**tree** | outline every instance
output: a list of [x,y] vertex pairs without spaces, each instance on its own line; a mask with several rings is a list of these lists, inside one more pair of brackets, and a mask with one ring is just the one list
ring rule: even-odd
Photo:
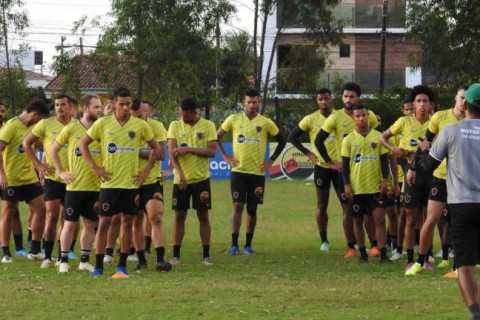
[[[337,44],[341,41],[343,21],[336,20],[331,10],[341,1],[337,0],[266,0],[261,3],[259,10],[263,18],[262,25],[260,48],[260,65],[256,71],[257,78],[256,85],[259,90],[263,85],[263,100],[266,101],[269,86],[270,76],[273,60],[279,37],[286,27],[290,27],[296,24],[306,29],[305,39],[308,44],[317,48],[318,62],[316,70],[309,69],[311,74],[318,74],[325,69],[328,50],[328,45]],[[270,54],[266,74],[263,78],[262,68],[265,58],[265,40],[267,21],[272,18],[277,20],[277,31],[273,41],[273,49]],[[286,72],[291,77],[295,79],[288,79],[288,77],[283,77],[282,81],[287,82],[291,80],[295,82],[303,80],[294,78],[300,73],[290,72]],[[271,16],[276,8],[277,16],[275,17]],[[263,103],[261,112],[263,113],[266,104]],[[266,79],[263,84],[261,81],[262,78]]]
[[[136,97],[148,97],[155,102],[161,100],[167,103],[176,103],[185,95],[201,97],[204,101],[210,99],[210,93],[215,83],[215,50],[213,46],[214,33],[217,22],[226,21],[234,11],[234,7],[224,0],[112,0],[112,21],[104,26],[104,33],[98,42],[94,57],[101,60],[109,71],[106,75],[108,83],[115,83],[120,68],[127,68],[133,71],[136,85],[135,92]],[[88,22],[85,18],[75,24],[75,31],[81,30]],[[73,60],[65,55],[57,60],[66,59],[68,63],[62,63],[65,67]],[[68,68],[57,68],[63,72],[69,72]],[[98,25],[98,20],[93,19],[93,23]],[[120,58],[123,65],[119,65]]]
[[243,93],[247,85],[248,79],[252,74],[251,72],[253,66],[257,60],[253,52],[252,37],[245,31],[244,31],[226,33],[223,47],[221,53],[219,68],[219,76],[220,80],[222,97],[227,97],[235,101],[241,100],[243,97]]
[[441,85],[450,84],[459,84],[477,82],[480,71],[480,44],[478,40],[480,36],[480,8],[477,1],[473,0],[409,0],[406,19],[407,33],[408,38],[419,44],[422,48],[422,52],[411,57],[412,64],[417,68],[421,68],[424,75],[424,81],[428,83],[437,83]]
[[28,26],[29,22],[27,14],[25,11],[18,11],[23,5],[23,0],[0,0],[1,13],[0,22],[2,28],[0,36],[0,44],[5,51],[8,83],[9,89],[8,93],[10,101],[10,114],[15,115],[15,97],[14,93],[15,89],[15,84],[11,70],[10,51],[8,40],[8,32],[13,32],[21,36],[25,36],[24,31]]

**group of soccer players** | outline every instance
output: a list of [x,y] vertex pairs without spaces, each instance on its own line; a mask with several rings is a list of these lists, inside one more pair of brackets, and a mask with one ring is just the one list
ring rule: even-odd
[[[26,256],[32,260],[42,260],[41,267],[46,268],[54,263],[52,256],[59,218],[62,222],[59,238],[59,257],[56,263],[61,273],[69,272],[69,252],[79,230],[79,217],[83,217],[80,270],[89,271],[94,278],[103,274],[104,264],[112,261],[114,244],[121,230],[121,244],[118,265],[114,278],[128,278],[126,263],[132,246],[138,258],[137,270],[147,269],[146,253],[152,241],[155,249],[157,271],[167,271],[180,262],[180,253],[190,201],[198,217],[204,264],[211,265],[210,250],[211,229],[208,212],[211,206],[208,157],[213,157],[217,148],[231,168],[232,226],[232,244],[229,255],[240,255],[239,236],[244,208],[247,212],[244,254],[253,255],[252,242],[257,219],[257,205],[263,203],[266,171],[283,150],[286,141],[273,121],[259,114],[259,93],[252,89],[247,90],[243,102],[245,110],[226,119],[216,132],[214,122],[203,118],[197,113],[198,105],[194,99],[184,99],[180,106],[180,119],[172,122],[167,131],[161,123],[152,119],[154,108],[148,101],[135,103],[128,89],[118,88],[107,108],[114,114],[103,116],[99,96],[89,95],[82,97],[82,118],[76,119],[76,110],[69,95],[56,96],[55,115],[50,117],[48,107],[40,100],[33,100],[20,115],[8,121],[0,131],[0,186],[2,190],[2,237],[3,263],[11,263],[10,235],[13,231],[17,254]],[[426,174],[421,164],[424,154],[437,134],[447,125],[460,121],[466,116],[463,100],[464,86],[457,91],[455,108],[433,114],[434,91],[425,86],[414,87],[403,107],[404,115],[383,133],[377,130],[381,118],[360,101],[361,89],[358,84],[350,82],[341,87],[342,110],[334,110],[330,89],[319,89],[315,97],[319,110],[305,117],[287,138],[315,164],[314,177],[317,201],[316,218],[321,240],[320,250],[329,251],[329,241],[327,236],[329,192],[332,183],[343,208],[343,227],[347,244],[346,258],[356,257],[358,248],[360,263],[368,262],[369,258],[378,256],[381,264],[402,258],[404,238],[407,256],[406,275],[412,275],[429,268],[434,226],[439,223],[442,234],[442,267],[448,267],[449,242],[447,224],[441,219],[446,206],[446,163],[435,171],[433,179]],[[162,221],[164,202],[160,163],[167,149],[175,172],[172,200],[172,207],[175,212],[172,259],[165,261],[165,234]],[[27,253],[23,248],[18,209],[18,201],[26,201],[31,208],[30,228],[32,232],[31,252]],[[233,156],[226,153],[221,142],[227,132],[232,132]],[[266,146],[269,137],[274,137],[278,144],[270,159],[265,160]],[[418,260],[414,261],[415,232],[422,224]],[[312,146],[311,151],[302,145],[299,137],[308,132]],[[95,242],[95,264],[89,264],[90,249]],[[372,246],[368,254],[365,243],[365,230]],[[387,244],[392,246],[393,255],[387,258]],[[41,160],[36,153],[39,148],[45,155]],[[386,212],[389,219],[388,233],[386,227]],[[144,216],[149,228],[144,229]],[[404,171],[407,183],[402,183]]]
[[[334,111],[332,95],[329,89],[323,88],[317,91],[316,98],[319,110],[305,117],[289,135],[288,140],[315,164],[314,179],[317,199],[316,218],[321,241],[320,250],[329,251],[329,244],[327,233],[329,193],[332,183],[343,209],[343,227],[347,244],[346,258],[356,257],[358,248],[360,263],[368,262],[369,257],[378,257],[380,263],[390,263],[403,257],[404,241],[407,255],[405,275],[414,275],[424,270],[431,270],[433,237],[435,226],[439,226],[442,242],[441,262],[438,268],[449,268],[450,241],[447,220],[446,160],[431,176],[425,172],[422,163],[434,139],[446,126],[465,119],[464,93],[468,87],[460,87],[455,95],[455,107],[434,114],[434,93],[429,87],[421,85],[413,88],[402,106],[403,115],[389,128],[384,131],[379,128],[381,117],[360,102],[361,89],[358,84],[350,82],[343,85],[340,93],[344,108]],[[299,138],[307,132],[312,146],[311,151],[302,145]],[[365,243],[365,230],[370,240],[371,248],[368,254]],[[414,245],[418,243],[418,261],[414,261]],[[387,258],[387,244],[392,248],[392,256]],[[455,271],[447,273],[447,277],[458,277]],[[385,215],[389,221],[388,232]]]

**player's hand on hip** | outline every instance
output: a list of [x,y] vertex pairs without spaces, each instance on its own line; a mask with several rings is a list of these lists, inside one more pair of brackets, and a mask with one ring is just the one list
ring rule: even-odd
[[269,169],[272,165],[273,164],[273,160],[269,159],[269,160],[264,161],[260,167],[261,171],[265,171]]

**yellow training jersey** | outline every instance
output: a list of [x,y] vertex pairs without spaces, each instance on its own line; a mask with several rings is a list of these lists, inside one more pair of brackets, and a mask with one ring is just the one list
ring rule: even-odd
[[[163,124],[156,120],[148,118],[146,121],[152,130],[155,139],[159,142],[166,142],[167,132]],[[160,180],[161,174],[161,160],[156,161],[151,171],[149,176],[143,184],[143,185],[147,185],[152,184]],[[146,167],[148,160],[140,158],[139,161],[139,167],[142,169]],[[140,148],[140,150],[151,150],[147,143]]]
[[[315,146],[314,140],[325,122],[327,118],[322,115],[319,110],[315,112],[306,116],[300,121],[299,126],[300,129],[309,134],[312,151],[317,157],[319,160],[318,165],[325,168],[328,168],[328,166],[323,158],[321,157],[319,152]],[[327,138],[324,143],[327,150],[328,154],[331,159],[338,159],[335,136],[332,132]],[[338,111],[334,110],[333,109],[332,114]]]
[[424,122],[426,123],[421,124],[414,115],[408,115],[399,118],[390,128],[391,133],[394,135],[400,135],[399,147],[409,152],[415,152],[420,142],[419,138],[424,137],[429,121]]
[[[203,149],[207,148],[208,142],[217,140],[216,132],[214,123],[201,117],[198,122],[192,126],[181,120],[172,121],[167,132],[167,139],[172,139],[176,141],[178,147],[202,148]],[[188,153],[179,157],[178,161],[183,171],[188,183],[196,183],[204,180],[210,177],[209,165],[209,161],[208,157],[203,157],[190,153]],[[174,180],[174,184],[179,184],[179,176],[175,169]]]
[[[344,109],[342,109],[329,116],[322,127],[323,130],[328,133],[335,136],[336,140],[337,156],[336,158],[330,158],[335,162],[340,162],[340,156],[342,144],[342,140],[350,133],[354,130],[354,122],[351,116],[346,113]],[[369,110],[369,124],[370,128],[375,129],[378,125],[378,121],[374,113]]]
[[350,183],[355,194],[371,194],[379,192],[382,178],[380,155],[388,154],[388,150],[383,147],[380,143],[380,137],[381,133],[376,130],[371,130],[367,136],[363,136],[355,130],[343,140],[342,147],[341,156],[350,158]]
[[103,166],[107,172],[111,173],[111,179],[108,181],[101,182],[101,188],[111,188],[132,189],[139,188],[134,183],[134,177],[139,173],[139,149],[144,143],[153,140],[153,135],[152,131],[145,121],[131,116],[123,126],[119,123],[115,115],[113,114],[98,119],[87,131],[87,135],[93,140],[97,140],[101,143],[102,162]]
[[[55,140],[60,146],[68,146],[67,152],[68,160],[68,170],[74,175],[74,181],[67,184],[66,189],[69,191],[99,191],[100,187],[100,180],[95,175],[82,155],[78,147],[79,140],[87,133],[87,129],[80,121],[76,120],[65,127],[57,136]],[[90,153],[97,165],[101,165],[102,159],[101,155],[100,144],[98,141],[93,141],[89,146]]]
[[[447,110],[439,111],[432,116],[429,123],[428,128],[429,131],[437,136],[446,126],[462,121],[465,118],[457,119],[453,112],[453,109],[449,109]],[[433,172],[433,176],[437,177],[437,178],[446,180],[447,174],[447,166],[446,159],[444,159],[436,170]]]
[[276,136],[280,131],[273,121],[259,114],[250,120],[244,112],[229,116],[223,123],[221,127],[225,132],[232,132],[233,146],[233,156],[238,161],[238,165],[232,168],[233,172],[252,174],[264,176],[265,172],[261,170],[261,166],[265,160],[266,147],[269,136]]
[[[50,167],[55,168],[50,154],[50,148],[56,137],[62,130],[66,126],[57,120],[57,116],[53,116],[46,119],[41,120],[34,126],[32,130],[32,134],[43,142],[43,145],[46,164]],[[61,162],[63,168],[68,168],[67,151],[67,146],[65,146],[59,151],[59,155]],[[64,183],[64,181],[59,177],[57,172],[56,171],[51,175],[46,175],[45,178],[55,181]],[[67,125],[76,119],[72,118]]]
[[3,160],[5,172],[10,186],[20,186],[34,183],[38,181],[38,178],[34,169],[33,162],[25,155],[22,143],[26,136],[31,132],[32,126],[27,127],[18,117],[14,117],[4,124],[0,131],[0,140],[6,143],[6,146],[3,152]]

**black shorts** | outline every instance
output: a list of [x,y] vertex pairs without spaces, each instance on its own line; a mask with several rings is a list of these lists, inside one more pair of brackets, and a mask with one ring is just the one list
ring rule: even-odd
[[147,202],[151,200],[158,200],[162,202],[163,203],[164,202],[163,195],[163,187],[159,181],[156,182],[151,184],[146,185],[142,185],[139,189],[140,202],[139,203],[139,209],[144,210],[145,210]]
[[65,196],[64,213],[65,220],[74,222],[78,221],[80,216],[81,216],[91,221],[98,221],[99,201],[99,192],[91,191],[67,191]]
[[[419,166],[416,171],[415,185],[410,186],[405,182],[404,198],[403,204],[405,208],[421,208],[426,206],[428,201],[430,190],[430,182],[426,175],[425,171]],[[406,174],[405,177],[406,180]]]
[[314,174],[314,181],[317,188],[321,190],[329,190],[332,183],[338,198],[341,203],[347,203],[342,197],[344,190],[341,175],[338,171],[329,168],[325,168],[317,165],[315,165]]
[[373,210],[378,207],[383,208],[385,207],[383,198],[383,194],[377,193],[375,194],[360,194],[354,196],[353,201],[349,201],[349,211],[353,217],[361,217],[364,215],[370,215]]
[[480,263],[480,203],[466,203],[462,204],[451,204],[449,205],[451,212],[451,237],[455,255],[455,260],[457,267],[468,266],[474,266]]
[[393,207],[395,206],[397,202],[397,198],[393,194],[390,198],[388,195],[384,195],[383,198],[385,208],[386,207]]
[[190,209],[190,198],[192,198],[193,206],[193,210],[207,210],[211,209],[211,197],[210,179],[205,180],[191,184],[187,184],[187,188],[184,190],[179,190],[178,184],[173,184],[172,209],[177,211],[181,211]]
[[131,189],[109,188],[100,189],[99,202],[100,206],[99,215],[102,216],[112,216],[121,213],[129,215],[134,215],[138,213],[139,209],[139,193],[138,189]]
[[231,172],[231,193],[232,199],[234,203],[247,203],[247,207],[255,207],[259,204],[263,204],[264,194],[265,181],[265,177],[258,175],[242,173],[235,172]]
[[432,200],[445,203],[447,202],[447,193],[446,180],[433,177],[432,180],[430,187],[431,186],[429,194],[429,200]]
[[39,182],[20,186],[10,186],[6,189],[1,191],[1,200],[6,201],[13,202],[24,201],[28,203],[32,200],[43,194],[44,190]]
[[45,179],[43,189],[44,187],[44,200],[47,201],[57,200],[61,200],[61,202],[64,202],[64,200],[66,192],[66,184],[61,182],[55,181],[49,179]]

